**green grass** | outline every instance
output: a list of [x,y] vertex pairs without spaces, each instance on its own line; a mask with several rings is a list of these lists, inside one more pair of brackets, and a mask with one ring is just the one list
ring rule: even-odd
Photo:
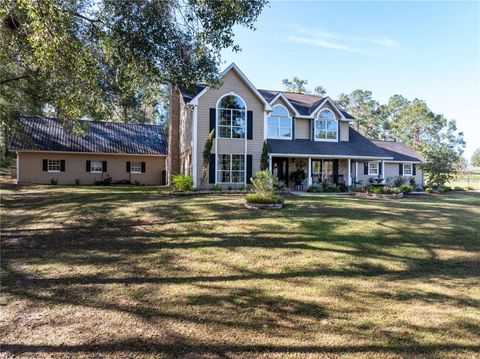
[[480,173],[471,173],[467,174],[460,174],[458,175],[451,181],[448,183],[452,186],[461,186],[459,187],[471,186],[476,189],[480,191]]
[[140,357],[275,358],[362,357],[367,358],[474,357],[480,349],[480,192],[466,192],[443,195],[408,197],[402,200],[375,200],[336,195],[288,197],[285,209],[278,211],[257,211],[243,208],[244,196],[201,196],[179,197],[163,196],[159,187],[20,187],[5,185],[2,189],[2,278],[0,330],[1,351],[9,355],[32,357]]

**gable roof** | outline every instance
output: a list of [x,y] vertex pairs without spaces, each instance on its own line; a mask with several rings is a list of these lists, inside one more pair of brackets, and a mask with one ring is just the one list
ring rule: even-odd
[[86,128],[85,134],[76,134],[67,130],[61,121],[52,118],[22,117],[19,124],[21,128],[13,133],[10,149],[18,151],[47,151],[70,152],[82,152],[116,154],[167,155],[167,139],[163,127],[159,125],[147,125],[112,122],[78,121],[81,126]]
[[[271,106],[259,92],[256,88],[250,81],[243,73],[235,63],[231,63],[220,75],[220,78],[222,78],[231,71],[235,71],[237,74],[246,84],[265,106],[267,110],[271,110]],[[198,87],[197,90],[203,86],[203,87],[200,91],[196,92],[192,98],[185,102],[189,102],[193,104],[197,104],[199,98],[211,88],[205,85],[197,84],[196,87]],[[189,96],[188,92],[184,94],[181,89],[183,99],[188,98],[192,95]]]
[[423,156],[407,145],[401,142],[393,141],[373,140],[372,142],[377,146],[381,148],[392,156],[394,161],[403,161],[420,162],[424,162],[427,160]]
[[368,139],[349,127],[349,141],[334,142],[316,141],[312,141],[308,139],[297,139],[289,141],[278,139],[268,139],[269,153],[274,154],[315,155],[321,156],[342,157],[347,156],[353,158],[375,158],[392,159],[392,155],[378,146]]

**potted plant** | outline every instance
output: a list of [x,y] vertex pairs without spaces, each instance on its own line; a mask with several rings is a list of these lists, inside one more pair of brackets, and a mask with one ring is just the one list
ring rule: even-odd
[[291,173],[290,178],[294,182],[296,186],[301,185],[306,178],[306,173],[302,168],[298,168],[293,172]]

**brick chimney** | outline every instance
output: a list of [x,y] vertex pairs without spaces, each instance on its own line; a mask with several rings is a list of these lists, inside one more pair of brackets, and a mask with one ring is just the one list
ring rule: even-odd
[[171,84],[169,87],[169,123],[168,128],[169,132],[168,137],[168,146],[167,169],[167,175],[168,185],[171,185],[173,176],[180,174],[180,130],[180,92],[177,87]]

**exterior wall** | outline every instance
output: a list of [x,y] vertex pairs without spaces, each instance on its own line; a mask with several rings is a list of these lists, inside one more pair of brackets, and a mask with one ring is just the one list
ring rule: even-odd
[[[386,179],[387,184],[392,181],[395,177],[399,176],[399,163],[393,163],[385,162],[385,173],[381,176]],[[369,183],[369,179],[378,176],[370,176],[364,174],[364,162],[359,162],[359,167],[358,172],[359,176],[358,179],[362,180],[362,184],[365,185]],[[422,171],[417,163],[416,168],[416,176],[403,176],[408,180],[413,177],[418,185],[423,185],[423,175]]]
[[341,121],[339,122],[340,126],[340,141],[349,141],[349,123],[345,121]]
[[307,119],[295,118],[295,139],[305,139],[310,140],[311,138],[311,123],[310,119]]
[[[75,184],[76,179],[80,180],[80,185],[90,185],[105,178],[107,174],[114,180],[128,180],[133,183],[137,181],[141,184],[161,184],[162,178],[162,173],[165,169],[166,156],[118,155],[77,154],[38,152],[18,152],[19,166],[19,183],[26,183],[50,184],[52,179],[58,180],[58,184]],[[58,160],[65,160],[65,172],[53,173],[43,171],[43,159]],[[86,160],[97,161],[107,161],[107,173],[91,173],[86,171]],[[137,162],[145,162],[146,169],[145,173],[137,174],[126,172],[126,161]]]
[[169,91],[170,98],[169,114],[168,152],[167,163],[167,172],[168,183],[171,184],[172,177],[180,173],[180,166],[181,162],[180,157],[180,133],[181,101],[180,91],[172,86],[170,86]]
[[188,109],[188,107],[181,100],[180,109],[180,124],[179,128],[180,134],[180,153],[182,154],[186,151],[190,150],[192,147],[192,129],[193,125],[192,120],[192,111]]
[[192,165],[192,149],[189,149],[181,154],[180,156],[181,164],[181,174],[188,175],[192,175],[193,166]]
[[[264,138],[264,125],[265,117],[264,104],[241,78],[237,74],[233,69],[223,77],[221,86],[217,89],[212,88],[199,98],[198,104],[197,131],[197,161],[196,186],[201,188],[201,183],[203,163],[203,157],[202,153],[209,133],[209,110],[216,107],[218,99],[224,95],[231,93],[238,95],[245,101],[248,111],[253,111],[253,140],[237,139],[217,139],[217,148],[212,148],[212,153],[220,153],[245,154],[245,142],[247,142],[247,154],[252,154],[252,174],[260,170],[260,162]],[[212,186],[208,182],[204,186]],[[232,187],[231,183],[225,186]]]

